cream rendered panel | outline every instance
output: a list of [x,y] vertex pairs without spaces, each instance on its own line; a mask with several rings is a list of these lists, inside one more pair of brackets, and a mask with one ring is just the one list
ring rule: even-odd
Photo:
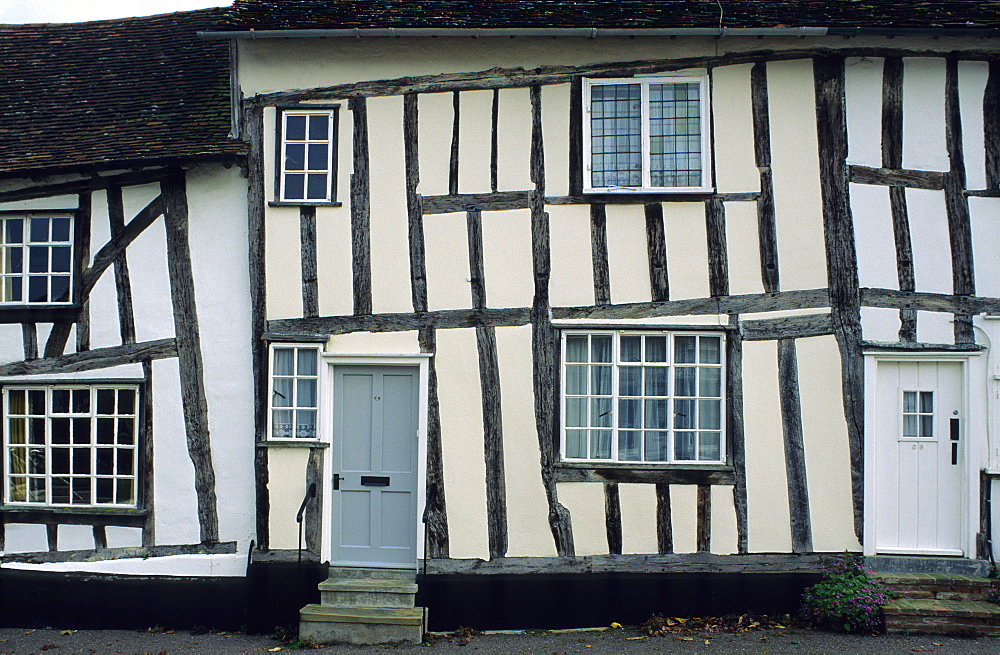
[[949,227],[943,191],[907,189],[906,193],[908,214],[910,226],[914,273],[916,291],[951,294],[953,290]]
[[711,552],[717,554],[735,554],[738,549],[738,535],[736,527],[736,517],[734,497],[734,487],[722,485],[712,485],[711,490],[712,509],[711,518]]
[[664,230],[666,245],[669,293],[670,300],[710,297],[705,207],[705,203],[673,203],[662,203],[664,220]]
[[385,98],[370,98],[367,102],[370,163],[370,230],[373,313],[408,312],[413,311],[411,291],[409,260],[408,219],[405,185],[403,129],[403,99],[399,96]]
[[266,314],[267,320],[302,317],[300,212],[297,207],[285,206],[267,208],[264,222],[265,244],[264,262],[266,285]]
[[621,510],[622,540],[622,554],[646,554],[658,552],[658,545],[656,527],[656,498],[655,485],[647,484],[618,484]]
[[[534,184],[530,178],[530,154],[532,123],[532,113],[529,88],[513,88],[499,90],[498,123],[498,146],[497,163],[498,190],[502,191],[534,189]],[[543,119],[545,116],[545,100],[543,96]]]
[[[109,548],[124,547],[140,547],[142,539],[142,530],[138,528],[129,528],[113,526],[106,527],[106,541]],[[150,561],[145,559],[144,564]],[[176,575],[176,571],[171,572]]]
[[607,235],[610,287],[612,303],[649,302],[651,297],[645,217],[643,205],[610,205],[606,206],[607,222]]
[[377,333],[369,332],[360,332],[332,335],[326,345],[326,352],[337,354],[414,354],[420,352],[418,333],[415,329],[410,331]]
[[670,485],[671,515],[673,549],[675,553],[692,553],[697,551],[697,485]]
[[851,470],[848,435],[842,398],[841,375],[841,360],[837,341],[832,335],[797,339],[796,344],[809,501],[814,550],[821,552],[857,551],[861,546],[854,534]]
[[748,544],[750,552],[789,552],[791,548],[787,484],[778,383],[777,358],[777,346],[775,341],[745,342],[743,357],[744,385],[744,413],[748,518]]
[[[98,280],[88,297],[88,312],[90,320],[90,348],[99,348],[120,345],[122,341],[118,316],[118,297],[113,266],[107,268]],[[105,191],[97,191],[92,194],[90,256],[85,264],[88,267],[93,260],[93,255],[110,240],[110,227],[106,201],[107,197]],[[127,252],[131,275],[145,275],[145,261],[131,252]],[[125,221],[131,220],[131,216],[126,216]],[[38,344],[42,349],[45,344]],[[131,269],[137,269],[133,274]]]
[[759,229],[756,202],[726,202],[725,206],[726,216],[726,234],[729,276],[729,292],[734,295],[756,293],[762,293],[764,289],[761,272],[759,241]]
[[1000,239],[997,235],[997,225],[996,218],[1000,213],[1000,200],[985,198],[969,198],[972,230],[973,258],[975,265],[975,277],[976,291],[979,296],[1000,297]]
[[470,308],[472,306],[467,231],[467,219],[465,213],[449,213],[424,217],[425,264],[428,305],[429,310]]
[[945,137],[945,87],[946,65],[944,58],[905,58],[904,63],[903,80],[903,168],[945,171],[949,169]]
[[487,193],[491,191],[490,182],[490,160],[492,125],[492,104],[493,92],[489,90],[460,92],[460,117],[458,171],[459,193]]
[[[353,313],[353,285],[351,220],[349,207],[317,207],[316,213],[317,286],[319,316],[349,315]],[[286,273],[292,280],[299,279],[301,267]],[[348,190],[338,188],[338,192],[345,196],[349,195]]]
[[883,59],[867,57],[849,57],[845,63],[845,92],[847,117],[848,163],[878,168],[882,166],[881,144],[882,140],[881,129],[883,69]]
[[593,279],[593,265],[590,214],[589,205],[550,205],[545,208],[549,216],[551,267],[549,293],[551,306],[587,306],[595,303]]
[[550,196],[569,195],[569,138],[570,84],[541,86],[541,99],[545,177],[545,193]]
[[557,484],[558,499],[570,512],[573,537],[576,556],[608,554],[609,549],[607,539],[605,509],[605,494],[603,484],[593,483],[563,482]]
[[917,342],[950,344],[954,342],[954,317],[951,313],[921,311],[917,311]]
[[986,187],[985,170],[985,142],[983,122],[983,99],[990,66],[984,61],[961,61],[958,65],[959,98],[963,144],[963,151],[967,180],[967,189],[981,189]]
[[306,491],[306,483],[305,476],[310,448],[297,447],[271,447],[268,451],[269,533],[269,548],[274,549],[296,549],[298,545],[298,525],[295,518]]
[[889,191],[887,187],[872,185],[850,184],[850,203],[854,224],[855,245],[857,256],[859,286],[864,287],[899,289],[896,259],[896,251],[893,222],[889,199]]
[[861,321],[864,339],[872,341],[895,342],[899,340],[899,331],[901,324],[898,309],[867,307],[861,306]]
[[[20,361],[24,359],[23,340],[23,334],[21,324],[0,324],[0,362],[9,362]],[[39,340],[39,348],[44,350],[44,341]]]
[[531,230],[531,211],[526,209],[485,212],[481,214],[486,302],[488,307],[531,307],[533,299],[534,287]]
[[[552,557],[556,555],[555,546],[548,520],[548,507],[538,459],[539,448],[534,411],[532,336],[531,326],[496,328],[498,364],[501,375],[501,403],[508,528],[508,557]],[[446,477],[446,487],[452,481]]]
[[751,64],[740,65],[715,67],[711,70],[712,82],[713,141],[717,144],[715,156],[716,188],[719,193],[732,192],[736,193],[758,191],[761,183],[755,161],[750,78]]
[[[137,237],[127,249],[127,255],[130,265],[130,282],[133,300],[133,309],[137,342],[173,337],[175,333],[167,263],[166,244],[166,234],[163,217],[159,217]],[[113,271],[109,268],[102,277],[110,277],[113,281]],[[39,334],[39,344],[43,343]]]
[[[449,190],[450,151],[453,129],[453,93],[448,93],[418,94],[418,153],[419,175],[418,193],[425,195],[447,195]],[[403,152],[390,153],[402,161]],[[404,184],[401,179],[398,184]]]
[[475,329],[437,330],[437,352],[435,357],[437,373],[445,495],[449,528],[450,556],[454,558],[488,558],[489,553],[486,508],[486,479],[481,395],[476,334]]
[[815,94],[811,59],[767,63],[772,161],[779,274],[781,290],[820,288],[827,286],[826,261],[816,130]]
[[45,525],[39,524],[18,524],[10,523],[5,525],[5,542],[4,553],[34,552],[44,552],[48,550],[47,543],[47,529]]
[[57,529],[58,551],[81,550],[87,550],[95,548],[93,532],[93,526],[77,525],[58,525]]

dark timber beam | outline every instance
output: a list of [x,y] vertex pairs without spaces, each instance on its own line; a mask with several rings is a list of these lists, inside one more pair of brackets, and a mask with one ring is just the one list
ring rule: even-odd
[[[148,359],[142,362],[143,374],[143,389],[142,400],[143,408],[141,433],[144,437],[141,442],[140,463],[142,474],[138,491],[140,503],[147,513],[143,518],[141,543],[145,548],[156,544],[155,532],[154,481],[154,454],[153,421],[154,415],[153,370],[152,361]],[[95,547],[106,547],[106,542],[99,543],[95,531]]]
[[605,527],[609,554],[622,554],[623,543],[621,508],[619,487],[617,482],[609,482],[604,484],[605,500]]
[[734,477],[733,493],[737,532],[737,549],[740,554],[748,553],[748,507],[747,496],[743,385],[743,339],[739,315],[729,316],[729,326],[731,330],[726,337],[726,416],[728,461],[732,462]]
[[319,307],[317,273],[316,217],[316,211],[314,206],[301,206],[300,211],[300,250],[302,299],[303,317],[315,317],[319,315]]
[[[114,261],[115,282],[118,301],[118,315],[121,339],[123,344],[135,342],[135,329],[134,312],[129,270],[126,250],[122,250]],[[122,190],[120,186],[108,187],[107,194],[108,209],[111,241],[115,241],[125,230]]]
[[656,527],[658,550],[660,555],[673,553],[672,523],[671,508],[670,487],[669,483],[658,483],[655,485],[656,505],[655,511],[656,515]]
[[797,553],[807,553],[813,550],[803,431],[796,348],[794,339],[779,339],[778,344],[778,362],[779,394],[783,429],[786,478],[787,482],[792,550]]
[[178,357],[182,405],[185,423],[188,451],[194,470],[197,510],[202,543],[218,543],[218,513],[215,472],[213,467],[199,328],[195,296],[195,286],[191,263],[188,229],[188,210],[184,174],[180,172],[161,182],[167,245],[167,265],[169,277]]
[[844,61],[842,56],[815,58],[813,63],[815,90],[819,163],[831,315],[841,356],[843,405],[848,428],[855,535],[863,543],[864,491],[864,363],[860,345],[862,336],[860,316],[860,300],[853,220],[850,207],[847,162],[847,139]]
[[606,305],[611,304],[610,277],[607,238],[607,227],[606,206],[601,203],[592,203],[590,207],[591,243],[594,293],[596,305]]
[[233,554],[237,552],[236,542],[217,542],[210,544],[178,545],[169,545],[142,547],[105,548],[90,550],[75,550],[45,553],[8,553],[0,557],[0,563],[25,563],[34,564],[80,562],[96,562],[121,559],[143,559],[181,555]]
[[986,152],[986,188],[992,190],[1000,190],[1000,59],[994,59],[989,62],[989,74],[983,102],[984,137]]
[[353,118],[353,171],[351,175],[351,209],[353,298],[354,314],[359,315],[367,315],[372,313],[370,226],[369,153],[367,107],[365,98],[353,98],[348,102]]
[[96,176],[84,179],[50,184],[42,184],[0,192],[0,203],[84,193],[96,191],[115,186],[133,186],[157,182],[167,177],[172,173],[169,169],[156,168],[137,172],[104,176]]
[[100,369],[150,360],[177,357],[177,350],[174,338],[93,349],[82,352],[63,355],[52,358],[34,359],[26,361],[0,365],[0,376],[56,374]]
[[712,198],[705,201],[706,230],[709,271],[709,283],[710,295],[714,297],[729,295],[728,247],[727,249],[725,206],[719,198]]
[[304,518],[304,533],[306,548],[309,552],[319,554],[321,548],[322,532],[323,528],[322,523],[323,491],[325,485],[323,480],[324,460],[324,448],[310,448],[305,471],[305,481],[307,490],[315,484],[316,494],[307,503]]
[[[953,279],[953,291],[955,295],[975,295],[975,290],[971,220],[968,200],[963,193],[967,185],[963,150],[961,112],[959,100],[958,59],[948,58],[946,66],[945,101],[945,132],[950,168],[945,175],[945,201],[949,230]],[[955,314],[954,335],[956,344],[975,343],[971,314]]]
[[459,159],[460,137],[460,95],[458,91],[453,91],[453,114],[452,137],[450,150],[449,167],[449,194],[453,195],[458,194],[459,178]]
[[81,296],[88,296],[93,287],[104,271],[116,261],[133,241],[163,213],[163,201],[162,196],[157,196],[132,219],[117,236],[115,236],[95,254],[92,264],[84,270],[81,276]]
[[762,61],[756,61],[751,69],[751,105],[753,122],[755,163],[759,170],[760,186],[760,194],[757,200],[758,238],[762,282],[766,291],[773,292],[780,290],[777,248],[776,224],[771,156],[769,110],[766,63]]
[[[79,194],[77,220],[80,224],[78,228],[77,251],[76,255],[82,263],[89,261],[90,256],[91,242],[92,195],[90,191]],[[80,308],[76,323],[76,352],[87,351],[90,347],[90,309],[89,296],[80,299]],[[82,270],[82,265],[77,270]]]
[[983,313],[1000,314],[1000,298],[954,295],[923,292],[907,292],[890,289],[860,288],[862,302],[864,306],[952,313],[973,315]]
[[850,182],[869,185],[894,186],[909,188],[931,190],[942,190],[944,182],[944,174],[939,172],[894,168],[874,168],[857,165],[849,165],[849,172]]
[[830,314],[810,314],[768,319],[747,320],[742,323],[743,339],[750,341],[756,341],[828,335],[834,333],[833,322]]
[[711,515],[712,511],[711,492],[711,486],[707,485],[698,485],[697,490],[696,548],[698,552],[710,552],[711,548]]
[[646,223],[647,251],[652,301],[657,302],[669,300],[669,290],[666,245],[663,218],[663,206],[659,203],[646,203],[644,209]]

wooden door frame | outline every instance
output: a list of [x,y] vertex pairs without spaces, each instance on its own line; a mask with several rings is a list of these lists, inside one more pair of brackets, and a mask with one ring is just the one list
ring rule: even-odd
[[976,530],[979,524],[979,471],[983,467],[986,444],[986,413],[978,410],[985,407],[985,384],[972,384],[972,380],[981,380],[985,373],[985,358],[980,357],[980,352],[895,352],[877,351],[865,353],[865,380],[864,531],[863,553],[868,556],[875,554],[877,532],[876,511],[878,499],[876,493],[875,477],[877,473],[875,457],[875,441],[878,421],[875,401],[878,392],[877,379],[878,364],[885,362],[916,363],[959,363],[962,383],[962,413],[964,417],[964,432],[960,447],[965,462],[961,469],[960,496],[962,504],[959,542],[966,558],[976,558]]
[[[333,398],[337,391],[335,387],[335,366],[410,367],[417,369],[418,383],[416,518],[414,528],[416,536],[416,561],[420,561],[424,555],[424,526],[421,520],[426,500],[426,472],[428,389],[430,353],[401,354],[371,353],[336,353],[322,352],[321,374],[323,394],[320,404],[320,428],[323,433],[323,439],[333,447]],[[324,458],[323,473],[324,488],[322,514],[324,528],[321,532],[321,560],[332,563],[333,547],[332,531],[333,505],[332,477],[333,473],[333,455],[332,451]]]

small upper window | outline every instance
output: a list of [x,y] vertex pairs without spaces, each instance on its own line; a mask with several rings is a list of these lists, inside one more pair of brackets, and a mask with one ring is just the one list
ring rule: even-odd
[[593,193],[664,192],[705,192],[710,190],[709,147],[707,77],[652,77],[619,79],[588,79],[584,81],[584,144],[585,149],[584,190]]
[[317,439],[318,387],[318,372],[319,350],[316,346],[283,345],[273,345],[271,352],[271,376],[272,382],[270,439]]
[[278,196],[280,201],[313,204],[331,203],[335,201],[335,182],[336,108],[317,110],[284,110],[281,114],[281,132],[279,147],[280,156],[279,191]]
[[0,304],[67,304],[72,302],[73,260],[73,218],[69,216],[9,215],[0,219]]

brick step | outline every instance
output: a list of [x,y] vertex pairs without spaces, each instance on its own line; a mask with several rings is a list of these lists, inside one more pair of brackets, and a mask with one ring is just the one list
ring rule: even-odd
[[325,606],[385,608],[413,608],[418,585],[405,579],[383,578],[330,578],[318,585],[321,595],[321,604]]
[[992,603],[948,600],[903,598],[888,602],[883,608],[887,632],[892,633],[908,632],[934,634],[986,635],[1000,635],[1000,605]]
[[888,586],[902,598],[981,602],[987,600],[990,586],[994,581],[989,578],[959,574],[929,573],[893,573],[884,572],[870,574],[876,579]]
[[300,610],[299,635],[301,639],[323,644],[340,643],[362,645],[385,644],[419,644],[422,640],[424,629],[424,608],[350,608],[311,604]]

